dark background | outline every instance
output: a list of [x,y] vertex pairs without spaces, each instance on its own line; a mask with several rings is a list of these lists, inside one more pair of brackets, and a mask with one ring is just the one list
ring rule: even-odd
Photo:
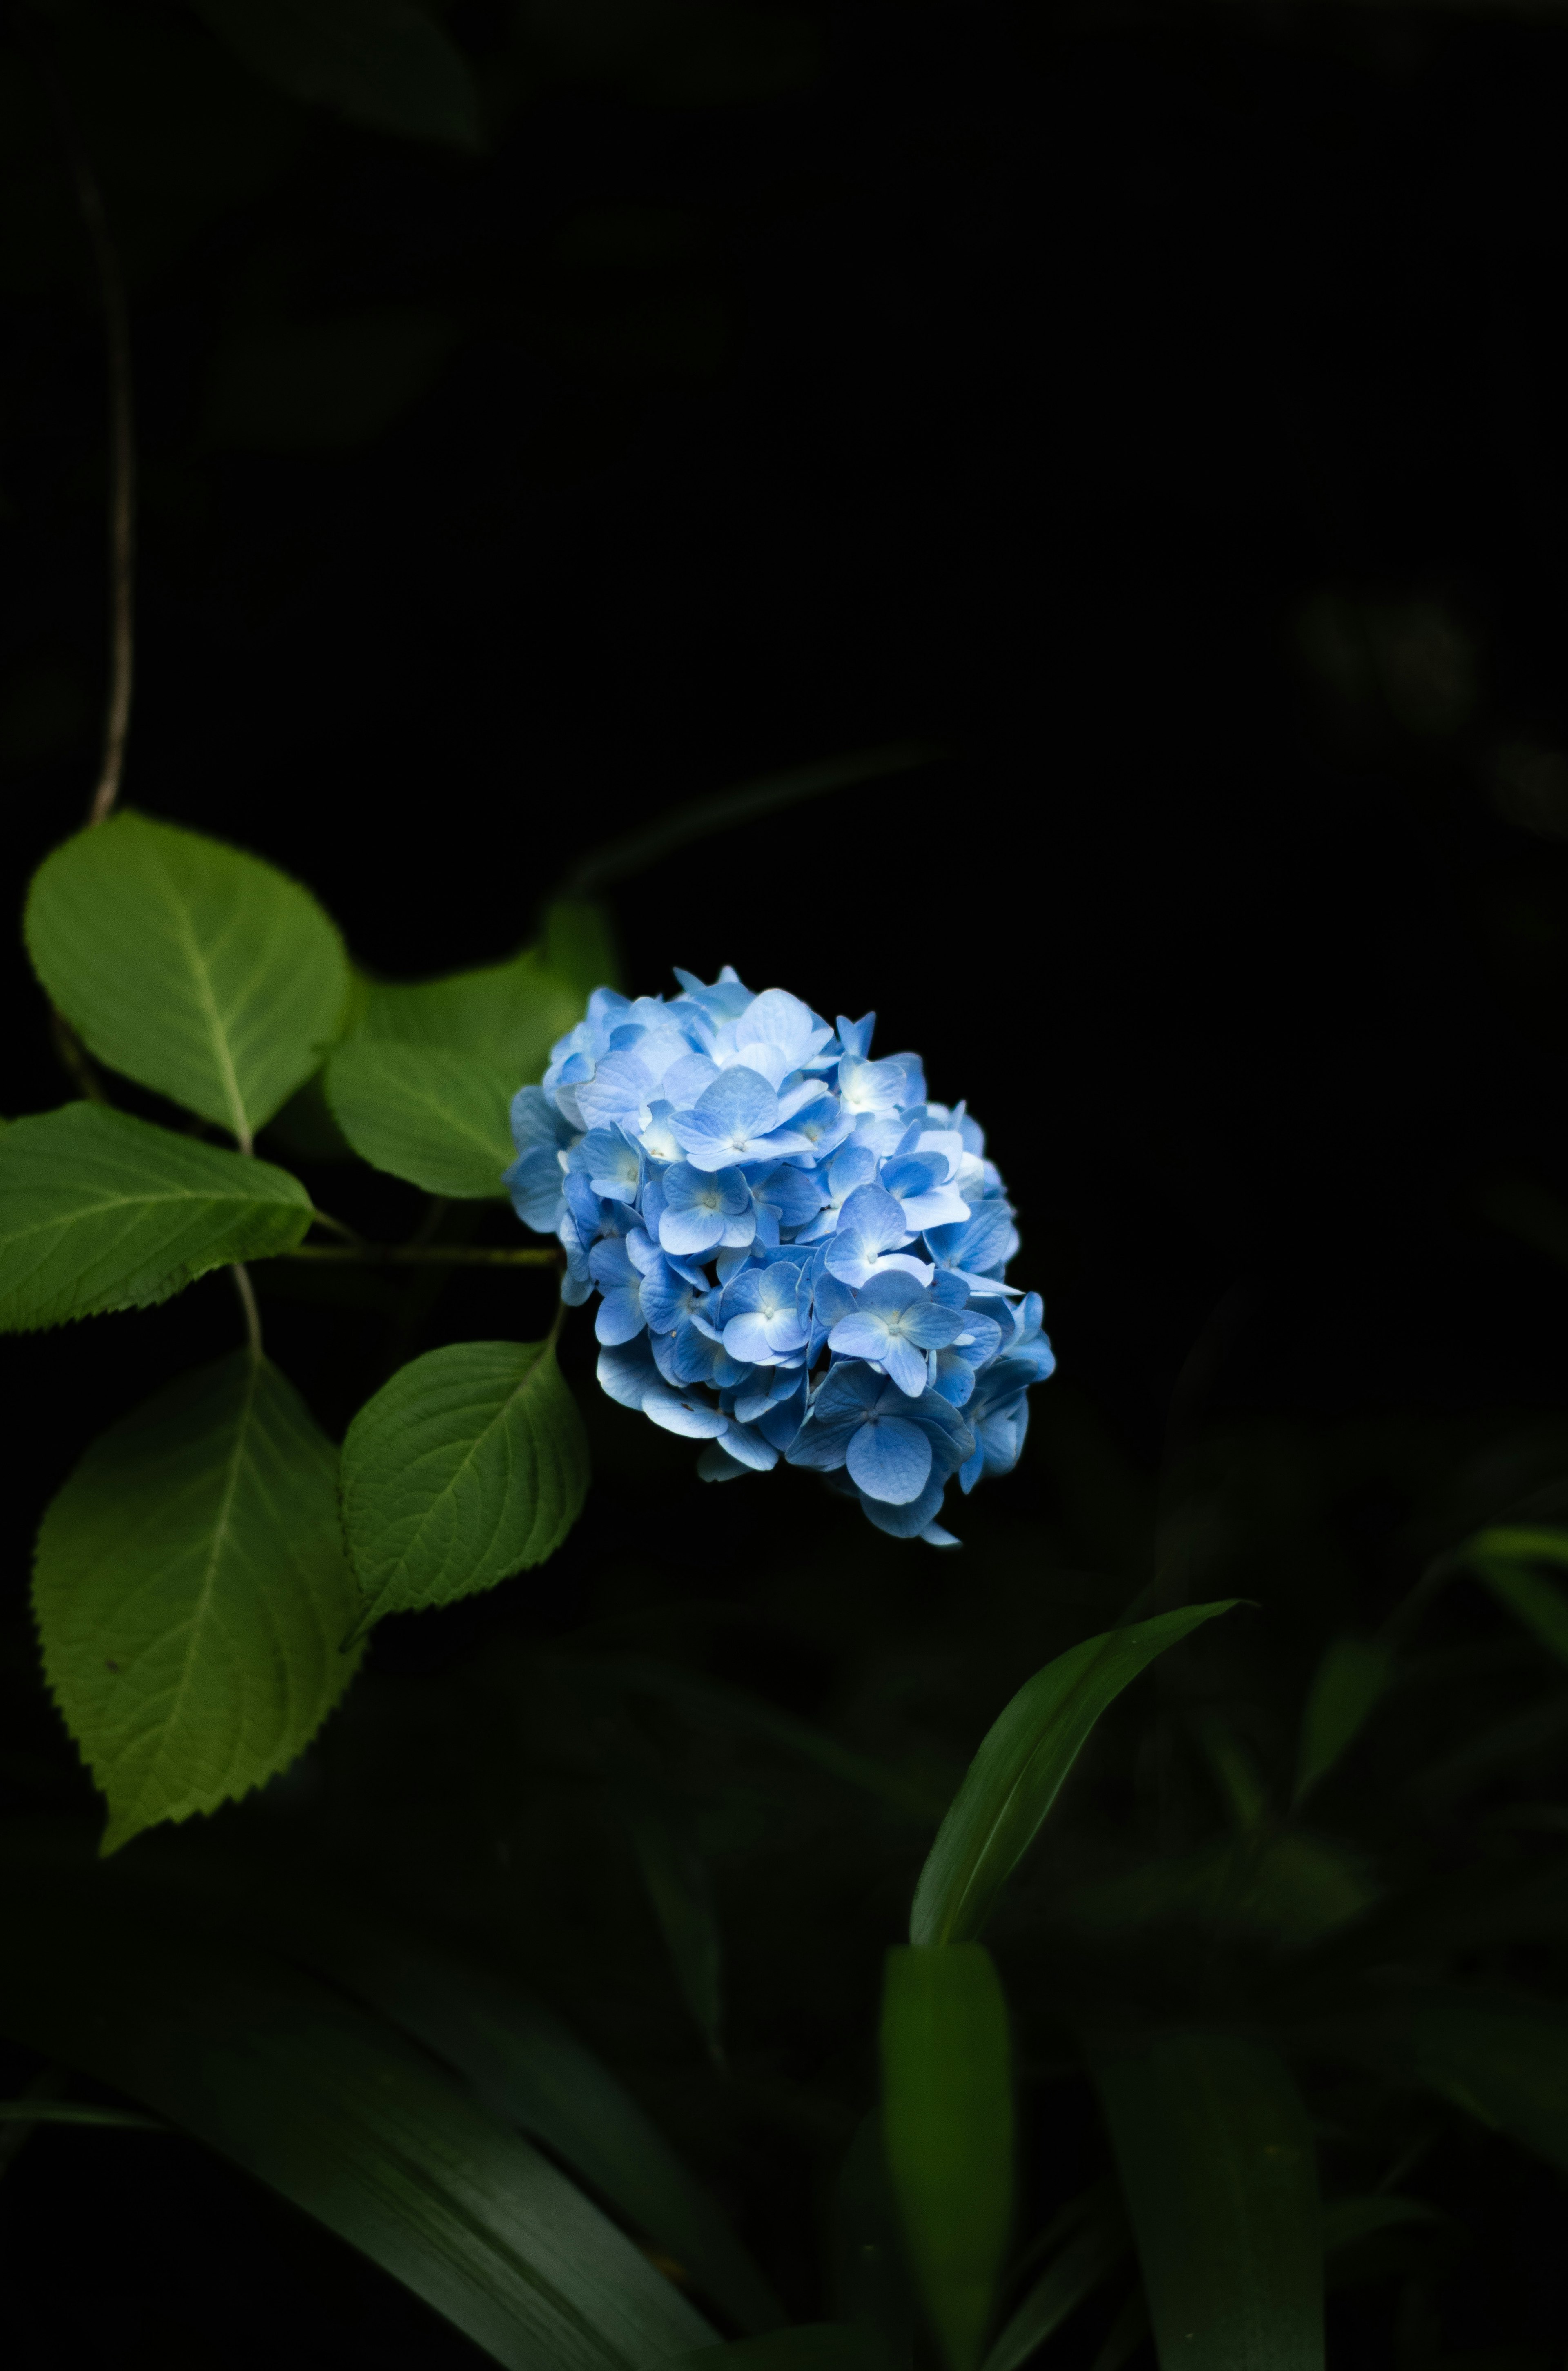
[[[698,840],[614,892],[627,987],[668,989],[672,963],[788,986],[829,1013],[879,1009],[881,1048],[919,1046],[936,1096],[970,1098],[1021,1211],[1020,1279],[1043,1290],[1061,1360],[1020,1472],[963,1509],[970,1578],[856,1538],[792,1475],[771,1500],[708,1491],[604,1403],[587,1403],[603,1487],[558,1562],[493,1601],[378,1634],[369,1683],[434,1682],[492,1640],[681,1593],[782,1600],[780,1508],[875,1570],[874,1604],[932,1656],[985,1610],[996,1557],[1039,1537],[1135,1580],[1163,1449],[1245,1418],[1315,1440],[1384,1422],[1417,1463],[1562,1409],[1562,1281],[1496,1214],[1520,1184],[1568,1186],[1562,1087],[1568,870],[1562,302],[1568,30],[1551,12],[1355,6],[828,6],[798,12],[474,5],[445,12],[482,75],[490,145],[472,157],[361,129],[270,92],[179,6],[58,6],[44,13],[129,277],[143,474],[137,689],[126,800],[258,850],[312,885],[372,969],[413,977],[508,954],[577,861],[682,801],[791,765],[915,735],[940,759]],[[16,40],[0,52],[4,850],[14,914],[33,863],[81,819],[93,776],[103,672],[103,372],[85,247],[45,101]],[[6,1778],[22,1800],[88,1801],[34,1676],[22,1591],[35,1512],[93,1431],[186,1364],[238,1338],[218,1278],[168,1310],[10,1347]],[[318,1311],[262,1279],[270,1345],[334,1430],[372,1386],[384,1320],[343,1305],[322,1348]],[[1400,1585],[1383,1554],[1409,1502],[1360,1473],[1334,1589],[1379,1611]],[[6,1112],[60,1098],[41,1002],[18,951],[6,957]],[[127,2143],[45,2134],[26,2159],[38,2228],[75,2181],[102,2222]],[[409,1342],[536,1327],[544,1286],[463,1283]],[[161,2361],[226,2362],[152,2296],[143,2229],[117,2272]],[[776,1690],[814,1709],[840,1684],[826,1581],[796,1669],[756,1650]],[[319,1200],[398,1229],[415,1197],[310,1173]],[[1003,1684],[951,1715],[958,1757],[1024,1670],[997,1648]],[[226,2210],[206,2167],[168,2178],[173,2219]],[[27,2359],[70,2362],[114,2342],[89,2319]],[[372,2275],[354,2327],[412,2308]],[[1083,1544],[1085,1458],[1110,1475]],[[593,1393],[582,1325],[567,1370]]]

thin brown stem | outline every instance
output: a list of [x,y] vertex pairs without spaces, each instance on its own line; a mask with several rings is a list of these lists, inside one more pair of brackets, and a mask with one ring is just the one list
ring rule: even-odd
[[130,330],[124,283],[99,184],[64,86],[42,32],[23,6],[11,13],[52,102],[78,208],[93,256],[105,341],[109,450],[108,553],[109,564],[109,676],[100,769],[88,810],[88,823],[100,823],[112,810],[121,786],[131,713],[134,668],[134,562],[135,511],[135,460]]

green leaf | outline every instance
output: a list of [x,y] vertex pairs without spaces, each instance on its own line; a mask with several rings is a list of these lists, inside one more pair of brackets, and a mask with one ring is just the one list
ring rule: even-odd
[[32,963],[46,990],[93,1053],[117,1070],[233,1132],[242,1148],[314,1070],[342,1025],[350,992],[348,963],[336,930],[308,893],[267,863],[210,839],[124,810],[67,841],[45,859],[31,885],[24,925]]
[[685,2358],[679,2371],[883,2371],[883,2357],[870,2331],[852,2323],[818,2323],[800,2325],[697,2351]]
[[[421,983],[371,983],[359,1033],[366,1041],[400,1047],[455,1049],[494,1066],[506,1075],[508,1097],[520,1085],[542,1077],[552,1044],[583,1018],[588,989],[569,974],[560,973],[537,949],[527,950],[506,962]],[[567,962],[575,960],[581,934],[563,925],[561,950]]]
[[300,1971],[201,1928],[181,1934],[112,1914],[105,1889],[67,1886],[57,1873],[10,1883],[0,1946],[0,2030],[135,2098],[272,2187],[377,2262],[512,2371],[636,2371],[713,2342],[712,2329],[569,2180],[462,2091],[414,2045]]
[[477,93],[468,63],[439,25],[412,0],[192,0],[192,6],[218,36],[258,75],[300,101],[330,105],[354,120],[397,133],[476,149],[481,144]]
[[707,1870],[676,1809],[664,1800],[645,1772],[623,1772],[614,1788],[618,1807],[633,1845],[682,1997],[714,2064],[723,2066],[723,1949]]
[[938,1817],[943,1800],[924,1775],[890,1769],[764,1701],[701,1673],[644,1659],[584,1655],[562,1660],[573,1674],[628,1694],[651,1695],[677,1705],[693,1719],[754,1736],[818,1766],[829,1775],[887,1802],[915,1819]]
[[1279,2055],[1260,2043],[1215,2034],[1177,2034],[1135,2053],[1102,2055],[1094,2067],[1134,2232],[1161,2371],[1321,2371],[1324,2362],[1322,2242],[1312,2136],[1294,2081]]
[[1568,1565],[1568,1532],[1551,1530],[1497,1527],[1481,1532],[1467,1544],[1462,1554],[1494,1597],[1560,1660],[1568,1664],[1568,1600],[1562,1589],[1529,1567],[1536,1563]]
[[1156,1657],[1238,1601],[1226,1600],[1167,1613],[1083,1642],[1039,1671],[1010,1702],[986,1736],[943,1822],[917,1883],[911,1916],[911,1941],[918,1945],[957,1942],[979,1933],[1003,1885],[1028,1849],[1100,1714]]
[[1052,2335],[1123,2256],[1131,2244],[1124,2216],[1119,2206],[1096,2217],[1069,2239],[1013,2315],[985,2357],[983,2371],[1016,2371]]
[[952,2371],[970,2371],[978,2363],[1008,2237],[1013,2187],[1013,2118],[1006,2009],[994,1968],[985,1947],[972,1942],[940,1948],[900,1947],[888,1954],[881,2023],[884,2134],[890,2182],[899,2206],[915,2277]]
[[102,1851],[111,1852],[148,1825],[216,1809],[282,1770],[305,1749],[354,1676],[354,1661],[337,1650],[354,1610],[336,1514],[336,1453],[278,1371],[245,1351],[185,1377],[98,1439],[47,1509],[38,1543],[32,1594],[49,1684],[110,1808]]
[[21,1331],[161,1302],[215,1266],[277,1255],[299,1243],[310,1225],[310,1199],[296,1178],[264,1162],[189,1139],[104,1106],[82,1102],[11,1124],[0,1132],[0,1331]]
[[1568,2171],[1568,2010],[1557,2003],[1522,1995],[1434,1985],[1389,2005],[1379,2018],[1350,2030],[1351,2046],[1357,2056],[1446,2098],[1494,2129],[1500,2129],[1561,2169]]
[[426,1946],[418,1937],[366,1918],[315,1912],[296,1929],[285,1903],[280,1924],[292,1943],[296,1931],[313,1965],[367,2001],[469,2078],[486,2103],[535,2136],[680,2263],[696,2284],[744,2329],[765,2330],[784,2319],[777,2300],[719,2210],[620,2083],[552,2011],[501,1973]]
[[1417,2222],[1437,2223],[1443,2219],[1434,2209],[1423,2202],[1395,2194],[1376,2193],[1349,2196],[1322,2203],[1322,2236],[1326,2258],[1386,2230]]
[[581,1510],[588,1478],[587,1451],[580,1416],[548,1343],[473,1342],[452,1345],[409,1362],[361,1409],[349,1428],[343,1451],[343,1522],[362,1597],[361,1629],[389,1613],[418,1610],[475,1593],[546,1559],[560,1544]]
[[133,2111],[99,2107],[78,2102],[23,2098],[0,2099],[0,2123],[46,2124],[162,2132],[168,2129],[162,2119]]
[[602,903],[586,898],[560,897],[550,904],[543,917],[541,953],[546,967],[576,992],[582,1005],[596,988],[620,988],[621,966],[610,911]]
[[1311,1685],[1303,1715],[1293,1801],[1297,1805],[1340,1760],[1360,1732],[1388,1684],[1391,1665],[1388,1650],[1381,1643],[1348,1634],[1334,1639],[1326,1650]]
[[328,1065],[324,1084],[331,1111],[353,1148],[373,1166],[412,1182],[433,1194],[453,1198],[505,1199],[503,1174],[516,1157],[507,1115],[516,1082],[493,1063],[454,1049],[385,1046],[360,1040],[340,1049]]

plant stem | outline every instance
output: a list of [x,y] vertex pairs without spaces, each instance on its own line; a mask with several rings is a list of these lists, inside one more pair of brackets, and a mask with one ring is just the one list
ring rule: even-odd
[[269,1256],[321,1263],[389,1265],[451,1265],[509,1267],[553,1266],[559,1256],[554,1250],[543,1248],[496,1249],[467,1245],[419,1244],[387,1245],[365,1244],[301,1245]]
[[134,667],[134,561],[135,510],[135,463],[130,334],[124,283],[110,234],[99,182],[83,142],[67,93],[41,29],[32,24],[29,10],[17,6],[12,16],[50,97],[95,266],[105,342],[109,439],[109,496],[108,519],[110,667],[100,769],[88,810],[88,824],[99,824],[112,810],[121,786],[131,713]]
[[262,1357],[263,1348],[260,1317],[254,1292],[246,1266],[238,1262],[231,1265],[231,1272],[246,1319],[249,1348],[252,1358],[259,1360]]

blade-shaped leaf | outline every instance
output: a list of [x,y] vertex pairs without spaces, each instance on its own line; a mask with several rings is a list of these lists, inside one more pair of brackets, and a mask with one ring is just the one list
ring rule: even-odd
[[723,2065],[723,1950],[706,1867],[678,1812],[644,1776],[639,1781],[626,1772],[615,1787],[616,1801],[633,1847],[684,2002],[715,2064]]
[[476,89],[467,62],[439,25],[413,0],[192,0],[199,14],[253,71],[296,99],[332,106],[350,118],[397,133],[474,149],[481,139]]
[[701,2290],[745,2329],[765,2330],[784,2319],[775,2296],[716,2206],[612,2074],[550,2008],[498,1972],[432,1948],[416,1937],[366,1917],[293,1912],[286,1899],[277,1907],[280,1941],[366,2001],[467,2076],[489,2105],[540,2140],[634,2225],[677,2259]]
[[1376,2017],[1343,2029],[1340,2039],[1351,2055],[1448,2099],[1495,2129],[1501,2129],[1561,2169],[1568,2170],[1568,2010],[1559,2004],[1525,1995],[1434,1985],[1390,2003]]
[[1132,2241],[1119,2204],[1093,2218],[1071,2237],[1025,2297],[987,2354],[982,2371],[1016,2371],[1051,2337],[1126,2253]]
[[848,2323],[818,2323],[802,2325],[700,2350],[688,2357],[680,2371],[884,2371],[884,2358],[871,2333],[863,2327]]
[[1012,2210],[1013,2122],[1007,2017],[996,1972],[983,1945],[972,1943],[939,1948],[900,1947],[888,1954],[881,2023],[884,2134],[889,2171],[916,2280],[952,2370],[970,2371],[979,2358],[1007,2240]]
[[1536,1564],[1568,1565],[1568,1532],[1543,1528],[1496,1527],[1479,1534],[1467,1544],[1463,1556],[1499,1602],[1560,1660],[1568,1663],[1568,1599],[1561,1587],[1532,1568]]
[[1212,2033],[1166,2036],[1140,2053],[1102,2056],[1094,2066],[1133,2229],[1162,2371],[1321,2371],[1324,2363],[1321,2225],[1312,2137],[1295,2085],[1279,2054],[1254,2041]]
[[282,2193],[412,2288],[494,2359],[519,2371],[636,2371],[712,2342],[713,2330],[566,2179],[462,2092],[413,2045],[296,1969],[212,1935],[161,1933],[105,1912],[102,1893],[66,1886],[55,1872],[46,1884],[14,1884],[0,1943],[0,2030],[137,2099]]
[[343,1521],[362,1596],[362,1627],[387,1613],[416,1610],[472,1593],[545,1559],[559,1544],[581,1510],[589,1475],[581,1417],[548,1343],[475,1342],[452,1345],[408,1363],[361,1409],[349,1428],[343,1452]]
[[160,1302],[218,1265],[268,1257],[297,1244],[310,1225],[311,1201],[298,1180],[267,1163],[200,1143],[99,1105],[81,1102],[13,1123],[0,1132],[0,1331],[20,1331]]
[[302,1752],[349,1683],[355,1665],[338,1647],[353,1618],[354,1598],[336,1514],[336,1454],[290,1385],[268,1362],[246,1351],[185,1377],[98,1439],[49,1507],[39,1537],[32,1594],[49,1684],[109,1806],[106,1853],[153,1823],[215,1809],[281,1771]]
[[985,1737],[943,1822],[917,1884],[911,1914],[911,1941],[918,1945],[955,1942],[978,1934],[1004,1883],[1030,1845],[1098,1718],[1117,1695],[1159,1654],[1237,1602],[1227,1600],[1168,1613],[1085,1641],[1036,1673],[1009,1703]]
[[1297,1805],[1339,1761],[1360,1732],[1388,1683],[1391,1658],[1382,1643],[1348,1634],[1334,1639],[1326,1650],[1311,1685],[1303,1716],[1294,1799]]
[[338,932],[309,894],[273,867],[215,840],[124,810],[67,841],[46,859],[33,880],[25,918],[29,950],[42,985],[92,1052],[110,1066],[234,1133],[243,1147],[312,1071],[343,1024],[350,990],[348,964]]
[[1326,2258],[1388,2229],[1420,2222],[1436,2223],[1443,2219],[1434,2208],[1421,2201],[1395,2194],[1369,2193],[1324,2202],[1322,2209],[1323,2249]]
[[553,973],[576,992],[581,1005],[598,987],[620,988],[621,968],[611,916],[604,903],[587,898],[561,897],[552,902],[543,915],[541,944],[544,962]]
[[[552,1044],[582,1018],[589,988],[603,983],[603,974],[581,986],[574,976],[564,975],[537,949],[528,949],[506,962],[419,983],[373,983],[358,1034],[364,1042],[416,1048],[454,1050],[494,1066],[506,1076],[508,1098],[522,1084],[542,1077]],[[565,932],[562,952],[571,961],[579,954],[575,933]]]
[[335,1053],[325,1072],[326,1096],[332,1114],[350,1144],[371,1165],[415,1184],[429,1193],[463,1199],[505,1198],[502,1174],[516,1157],[507,1114],[517,1081],[491,1062],[450,1048],[394,1047],[359,1039]]

